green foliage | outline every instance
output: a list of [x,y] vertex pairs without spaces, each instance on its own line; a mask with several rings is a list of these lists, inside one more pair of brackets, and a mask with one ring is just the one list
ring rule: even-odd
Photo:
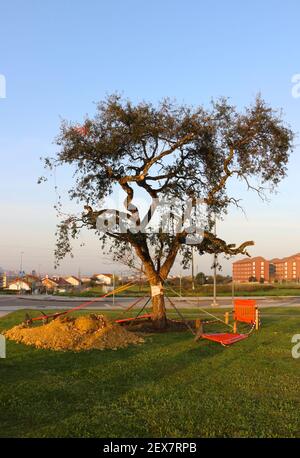
[[195,279],[196,283],[200,285],[204,285],[207,281],[207,277],[203,272],[199,272],[196,276]]
[[[179,203],[172,210],[172,220],[176,227],[184,219],[182,205],[186,205],[189,200],[195,205],[196,199],[202,199],[207,207],[207,213],[202,223],[203,239],[194,243],[199,253],[223,253],[230,255],[246,252],[246,248],[254,242],[246,242],[239,247],[215,237],[212,231],[212,213],[221,218],[231,204],[238,205],[238,197],[229,193],[228,181],[233,178],[243,181],[249,189],[254,189],[261,195],[266,187],[273,190],[285,175],[293,137],[291,130],[285,126],[280,115],[268,106],[259,96],[251,106],[240,112],[224,98],[212,102],[210,107],[179,105],[166,99],[157,105],[145,102],[135,104],[116,95],[112,95],[98,104],[96,116],[87,118],[82,126],[63,121],[57,141],[60,150],[55,158],[46,160],[46,165],[52,169],[57,166],[70,166],[74,170],[75,182],[69,192],[70,198],[76,200],[86,212],[79,215],[72,215],[62,220],[58,227],[57,244],[55,255],[58,262],[73,249],[70,239],[76,238],[82,226],[94,230],[104,246],[108,246],[117,260],[125,260],[131,266],[139,256],[149,279],[156,276],[158,281],[166,279],[178,253],[181,253],[183,265],[187,267],[191,258],[191,250],[187,243],[188,227],[183,227],[177,231],[145,232],[145,215],[154,216],[156,199],[176,198]],[[103,208],[103,199],[114,194],[118,186],[125,192],[124,211],[119,210],[114,226],[106,232],[97,231],[96,221],[99,216],[116,210]],[[151,202],[147,212],[143,215],[135,200],[136,190],[144,193]],[[137,231],[120,232],[121,223],[130,221]],[[253,186],[252,179],[259,185]]]
[[[206,284],[213,284],[214,278],[212,275],[206,275],[202,272],[198,273],[195,278],[196,284],[201,285],[199,286]],[[226,276],[219,274],[217,274],[216,277],[217,284],[226,284],[231,282],[232,278],[229,276],[228,275]]]

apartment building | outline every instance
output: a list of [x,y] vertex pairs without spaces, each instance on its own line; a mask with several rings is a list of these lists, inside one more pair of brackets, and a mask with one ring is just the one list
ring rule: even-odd
[[6,288],[7,286],[7,280],[6,273],[4,272],[0,274],[0,288]]
[[271,281],[289,281],[300,282],[300,253],[281,259],[277,258],[270,260],[270,277]]
[[252,258],[247,258],[237,261],[233,263],[233,280],[237,282],[259,281],[262,279],[267,282],[269,281],[270,267],[270,263],[264,257],[259,256]]
[[233,263],[233,281],[239,282],[260,281],[262,279],[267,282],[285,281],[290,282],[300,282],[300,252],[294,255],[280,259],[276,258],[268,260],[262,257],[246,258]]

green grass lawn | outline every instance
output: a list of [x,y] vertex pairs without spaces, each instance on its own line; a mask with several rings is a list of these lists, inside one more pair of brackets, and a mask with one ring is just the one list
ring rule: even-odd
[[[235,296],[266,296],[270,297],[295,296],[300,296],[300,285],[295,283],[291,284],[248,284],[235,284]],[[185,296],[213,297],[213,285],[196,286],[195,290],[188,288],[183,288],[181,289],[177,286],[170,287],[166,284],[165,289],[168,295],[172,297],[180,295]],[[91,297],[98,297],[104,294],[103,290],[101,286],[96,286],[82,292],[75,290],[57,294],[57,296],[68,296]],[[142,285],[134,285],[116,295],[116,297],[133,296],[137,297],[149,295],[150,289],[148,285],[144,284]],[[217,292],[218,296],[232,297],[232,288],[231,284],[217,285]]]
[[[93,351],[77,353],[66,353],[40,350],[7,341],[7,359],[0,359],[0,397],[1,437],[296,437],[300,437],[300,406],[299,385],[300,361],[291,357],[291,337],[300,332],[300,309],[293,308],[263,309],[263,326],[259,333],[252,335],[249,339],[226,348],[204,340],[194,344],[192,335],[188,332],[167,333],[148,336],[144,345],[113,351]],[[0,330],[6,329],[21,321],[25,311],[12,313],[0,320]],[[183,311],[189,317],[196,316],[196,310]]]

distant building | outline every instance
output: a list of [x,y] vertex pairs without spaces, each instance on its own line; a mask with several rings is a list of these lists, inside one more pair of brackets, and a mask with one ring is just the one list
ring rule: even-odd
[[81,284],[81,280],[78,278],[74,276],[67,276],[69,277],[65,277],[64,280],[69,284],[73,286],[80,286]]
[[[53,280],[56,282],[57,286],[56,290],[59,292],[65,292],[68,290],[72,289],[74,285],[67,281],[66,280],[65,278],[61,277],[52,277],[52,281]],[[75,286],[77,286],[76,284]]]
[[67,290],[72,288],[72,285],[68,282],[62,277],[59,277],[55,276],[51,278],[47,276],[43,278],[42,283],[47,292],[66,292]]
[[10,283],[7,289],[13,291],[24,291],[28,292],[31,291],[31,285],[26,281],[23,279],[19,278],[17,279],[16,279]]
[[6,288],[7,286],[7,280],[6,273],[4,272],[0,274],[0,288]]
[[34,283],[39,282],[37,283],[41,282],[40,278],[38,276],[30,274],[25,274],[25,276],[21,278],[27,279],[26,280],[30,283]]
[[259,256],[252,258],[247,258],[237,261],[233,263],[233,272],[232,276],[234,282],[247,282],[256,281],[258,282],[262,280],[268,282],[270,279],[270,262],[264,258]]
[[60,277],[56,279],[56,281],[58,284],[59,290],[66,290],[72,288],[73,285],[71,284],[62,277]]
[[294,255],[280,259],[276,258],[268,260],[262,257],[246,258],[233,263],[233,281],[239,282],[260,281],[262,279],[267,282],[280,282],[284,281],[289,282],[300,282],[300,252]]
[[46,277],[42,279],[42,283],[46,290],[47,291],[53,291],[57,290],[58,286],[58,281],[55,280],[46,276]]
[[289,281],[300,282],[300,253],[281,259],[275,258],[270,261],[270,275],[272,281]]
[[8,286],[7,289],[17,291],[22,291],[38,293],[41,289],[42,287],[42,283],[40,279],[38,277],[28,274],[29,275],[25,275],[22,277],[18,277],[8,282]]
[[113,274],[97,274],[93,275],[93,278],[97,283],[107,285],[111,285],[113,282]]

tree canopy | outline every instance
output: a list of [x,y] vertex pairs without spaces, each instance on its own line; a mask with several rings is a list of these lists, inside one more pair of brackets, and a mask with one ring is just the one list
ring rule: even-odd
[[[222,240],[214,235],[212,228],[215,217],[221,218],[227,211],[230,205],[239,205],[239,196],[230,194],[228,184],[233,178],[244,182],[246,187],[255,191],[262,196],[267,189],[273,191],[286,174],[289,155],[292,148],[293,133],[283,121],[281,113],[276,112],[258,96],[251,106],[239,111],[224,98],[213,101],[208,108],[180,105],[167,99],[156,105],[146,102],[134,104],[118,95],[111,95],[98,104],[95,116],[87,119],[80,125],[64,121],[57,140],[60,150],[55,158],[46,160],[48,167],[70,165],[75,169],[74,185],[70,190],[70,198],[76,200],[84,210],[80,215],[70,215],[62,220],[59,225],[56,255],[58,261],[71,251],[71,238],[76,237],[80,228],[85,227],[95,230],[104,244],[110,239],[109,248],[118,260],[127,255],[134,263],[134,256],[140,259],[151,284],[165,281],[179,251],[185,264],[189,261],[191,253],[190,247],[191,243],[199,253],[224,253],[230,255],[247,252],[246,248],[254,242],[248,241],[237,247]],[[189,201],[193,210],[199,200],[205,205],[206,213],[202,225],[202,238],[187,244],[187,226],[177,224],[183,221],[183,208]],[[179,230],[166,230],[151,231],[145,222],[151,221],[162,199],[174,202],[170,212],[172,221]],[[113,209],[104,207],[105,198],[115,195],[117,186],[125,193],[124,208],[114,213],[114,225],[103,231],[97,227],[97,221],[104,214],[111,215]],[[135,200],[143,192],[149,200],[149,206],[143,214]],[[132,220],[137,230],[120,231],[121,221]]]

